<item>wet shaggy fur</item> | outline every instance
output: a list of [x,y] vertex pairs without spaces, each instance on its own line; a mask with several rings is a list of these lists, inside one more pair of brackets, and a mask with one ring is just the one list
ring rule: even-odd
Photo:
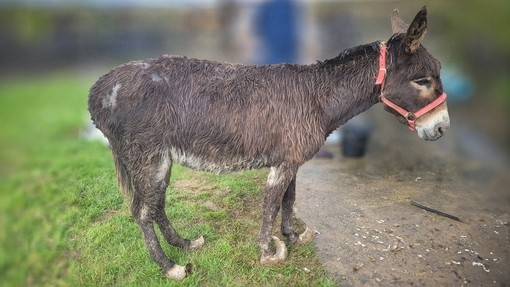
[[[278,212],[282,210],[281,231],[292,244],[299,239],[291,224],[292,206],[294,202],[297,169],[318,151],[328,135],[340,125],[379,102],[378,94],[373,93],[374,83],[378,68],[379,41],[344,51],[336,58],[309,65],[286,64],[257,66],[225,63],[167,55],[154,59],[132,62],[119,66],[100,78],[90,90],[89,108],[93,121],[109,140],[121,189],[132,199],[131,210],[142,231],[150,256],[166,273],[176,264],[165,256],[153,228],[156,223],[168,244],[190,250],[191,242],[179,236],[170,223],[164,211],[165,199],[172,164],[177,163],[199,170],[211,171],[216,173],[266,167],[271,167],[265,189],[263,219],[258,240],[262,253],[262,260],[271,259],[272,253],[269,247],[274,221]],[[405,52],[405,34],[396,34],[388,42],[388,70],[385,93],[398,104],[410,110],[427,104],[424,99],[404,97],[414,93],[408,83],[409,79],[432,75],[439,78],[439,64],[421,45],[413,55]]]
[[142,172],[151,166],[156,170],[164,154],[169,154],[172,162],[176,162],[197,170],[220,172],[275,166],[285,162],[298,166],[311,158],[319,150],[327,136],[340,125],[377,102],[376,96],[371,99],[372,79],[376,74],[375,61],[378,51],[378,42],[345,51],[336,58],[312,65],[294,65],[288,64],[257,66],[223,63],[165,55],[159,58],[132,62],[118,67],[100,78],[90,91],[89,108],[93,121],[109,140],[115,160],[121,189],[129,195],[133,193],[132,180],[136,175],[132,172]]

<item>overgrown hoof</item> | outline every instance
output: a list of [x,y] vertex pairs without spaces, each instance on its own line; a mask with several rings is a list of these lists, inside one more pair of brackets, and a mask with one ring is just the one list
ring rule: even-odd
[[272,238],[275,245],[276,250],[275,254],[269,255],[262,255],[260,261],[261,265],[273,265],[285,262],[286,258],[287,258],[288,252],[287,248],[284,242],[279,239],[278,237],[274,236]]
[[303,245],[312,242],[314,238],[315,233],[314,230],[310,229],[311,228],[306,227],[305,231],[299,235],[298,239],[296,242],[297,245]]
[[170,279],[175,280],[183,280],[187,275],[192,273],[192,264],[188,263],[190,264],[186,264],[186,266],[182,266],[175,264],[172,268],[165,272],[165,276]]
[[203,245],[205,241],[203,236],[201,236],[201,237],[195,240],[190,242],[190,245],[185,249],[188,251],[193,251],[199,248]]

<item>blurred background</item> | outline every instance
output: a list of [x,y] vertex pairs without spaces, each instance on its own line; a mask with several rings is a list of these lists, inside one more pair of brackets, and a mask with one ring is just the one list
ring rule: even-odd
[[[118,64],[131,60],[155,57],[165,53],[232,62],[251,63],[267,63],[284,62],[307,63],[334,57],[346,48],[376,40],[385,40],[391,36],[389,16],[393,8],[399,8],[403,19],[410,22],[419,8],[427,4],[429,11],[429,29],[424,45],[442,62],[444,86],[449,95],[449,105],[459,116],[463,116],[501,147],[508,150],[510,143],[510,130],[507,126],[510,107],[510,16],[510,2],[503,0],[475,1],[389,1],[385,0],[359,1],[333,1],[193,0],[100,0],[0,0],[0,77],[32,77],[64,69],[76,71],[91,76],[99,76]],[[280,2],[280,7],[263,8],[267,2]],[[272,55],[267,53],[279,50]]]

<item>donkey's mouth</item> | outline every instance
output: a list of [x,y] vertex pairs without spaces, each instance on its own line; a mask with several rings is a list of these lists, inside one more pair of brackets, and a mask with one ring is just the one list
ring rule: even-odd
[[443,121],[437,122],[433,125],[431,127],[426,125],[424,126],[417,126],[416,129],[417,132],[419,137],[424,140],[429,141],[433,141],[437,140],[443,136],[446,132],[448,129],[450,124],[449,122],[449,118],[444,118]]
[[418,126],[417,127],[417,132],[419,137],[424,140],[429,141],[433,141],[437,140],[443,136],[445,134],[449,127],[449,119],[444,120],[446,121],[442,121],[438,123],[432,128],[426,128]]
[[425,132],[422,133],[418,132],[419,137],[424,140],[429,141],[435,141],[442,137],[444,133],[442,132],[440,132],[432,134],[428,134]]

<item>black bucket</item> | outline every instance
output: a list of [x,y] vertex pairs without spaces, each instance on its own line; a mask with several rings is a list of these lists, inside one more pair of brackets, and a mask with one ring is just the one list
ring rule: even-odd
[[365,155],[370,133],[370,128],[364,125],[346,125],[342,130],[342,154],[346,157],[361,157]]

